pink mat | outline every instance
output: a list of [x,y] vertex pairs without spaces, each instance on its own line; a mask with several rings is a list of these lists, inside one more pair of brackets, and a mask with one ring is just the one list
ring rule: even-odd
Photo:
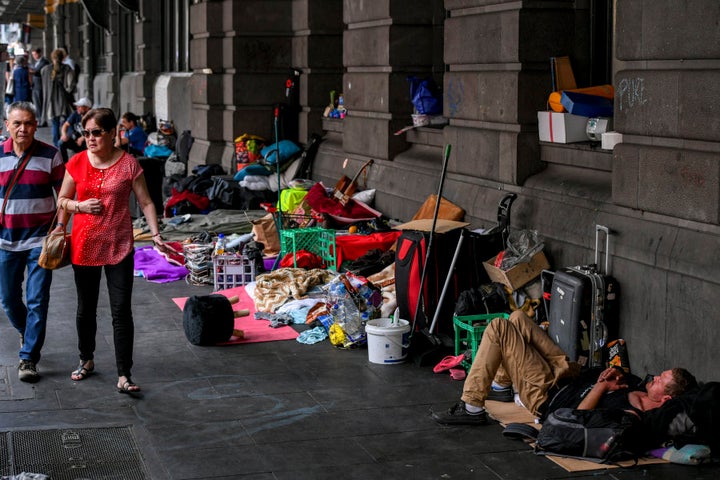
[[[249,309],[251,315],[242,317],[236,318],[234,328],[244,331],[244,338],[233,337],[227,342],[219,345],[226,345],[248,343],[265,342],[296,339],[299,334],[294,329],[289,326],[283,326],[276,328],[269,327],[270,322],[266,320],[254,320],[255,309],[253,301],[245,291],[245,287],[241,286],[216,292],[229,298],[235,296],[239,296],[239,302],[233,305],[233,310]],[[188,297],[172,298],[181,310],[183,309]]]

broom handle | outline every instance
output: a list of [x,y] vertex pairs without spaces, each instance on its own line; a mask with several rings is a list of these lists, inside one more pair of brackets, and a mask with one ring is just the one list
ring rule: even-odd
[[438,321],[444,299],[452,279],[453,273],[462,248],[462,246],[466,231],[464,228],[459,238],[453,258],[441,293],[439,298],[437,307],[434,313],[433,319],[429,329],[430,334],[434,331]]
[[[447,169],[447,165],[451,149],[451,147],[448,143],[445,148],[443,158],[443,163],[440,182],[436,201],[434,211],[433,217],[432,228],[431,232],[434,234],[439,213],[440,203],[441,203],[443,187]],[[432,236],[430,241],[432,243]]]
[[448,143],[444,149],[442,170],[441,175],[432,222],[431,230],[422,271],[421,276],[418,298],[416,305],[413,321],[413,326],[410,333],[410,338],[413,335],[423,297],[424,284],[427,272],[427,267],[430,256],[437,221],[444,183],[451,147]]

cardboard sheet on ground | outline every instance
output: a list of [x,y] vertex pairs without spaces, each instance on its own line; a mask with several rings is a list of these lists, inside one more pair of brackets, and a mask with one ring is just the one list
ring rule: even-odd
[[[535,423],[533,415],[528,412],[525,408],[519,406],[514,403],[507,403],[492,401],[487,401],[485,406],[491,418],[497,421],[502,425],[505,426],[511,423],[524,423],[533,426],[540,429],[540,425]],[[584,460],[547,455],[546,458],[552,461],[569,472],[575,472],[597,470],[632,466],[634,462],[630,461],[619,462],[617,465],[601,464]],[[638,465],[643,465],[663,463],[668,463],[666,460],[652,457],[645,457],[638,460]]]
[[[237,295],[240,301],[233,305],[233,311],[245,309],[250,310],[250,315],[242,317],[235,318],[234,328],[244,331],[244,338],[233,337],[227,342],[222,343],[219,345],[227,345],[249,343],[265,342],[296,339],[299,333],[289,326],[283,326],[276,328],[269,327],[270,322],[266,320],[258,320],[254,319],[255,308],[253,300],[246,292],[244,286],[218,291],[213,293],[224,295],[229,298]],[[174,302],[182,311],[188,297],[173,298]]]

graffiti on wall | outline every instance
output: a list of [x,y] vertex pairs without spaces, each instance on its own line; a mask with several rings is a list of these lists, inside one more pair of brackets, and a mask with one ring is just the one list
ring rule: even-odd
[[619,110],[627,109],[646,104],[648,100],[645,94],[644,79],[640,77],[634,78],[624,78],[618,83],[617,93]]
[[681,177],[686,183],[696,187],[703,187],[705,184],[705,177],[702,171],[696,170],[686,165],[681,167],[679,172]]
[[460,109],[462,104],[462,100],[464,96],[464,86],[461,80],[451,78],[448,83],[446,95],[446,101],[450,117],[453,117]]

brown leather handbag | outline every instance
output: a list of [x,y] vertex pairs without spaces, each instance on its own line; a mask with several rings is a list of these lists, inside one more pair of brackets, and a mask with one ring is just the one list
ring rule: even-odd
[[[64,224],[61,232],[49,232],[43,241],[42,249],[38,261],[38,265],[45,269],[54,270],[65,266],[70,263],[70,235],[67,231]],[[51,224],[51,229],[56,223],[57,217],[59,212],[58,208]]]

